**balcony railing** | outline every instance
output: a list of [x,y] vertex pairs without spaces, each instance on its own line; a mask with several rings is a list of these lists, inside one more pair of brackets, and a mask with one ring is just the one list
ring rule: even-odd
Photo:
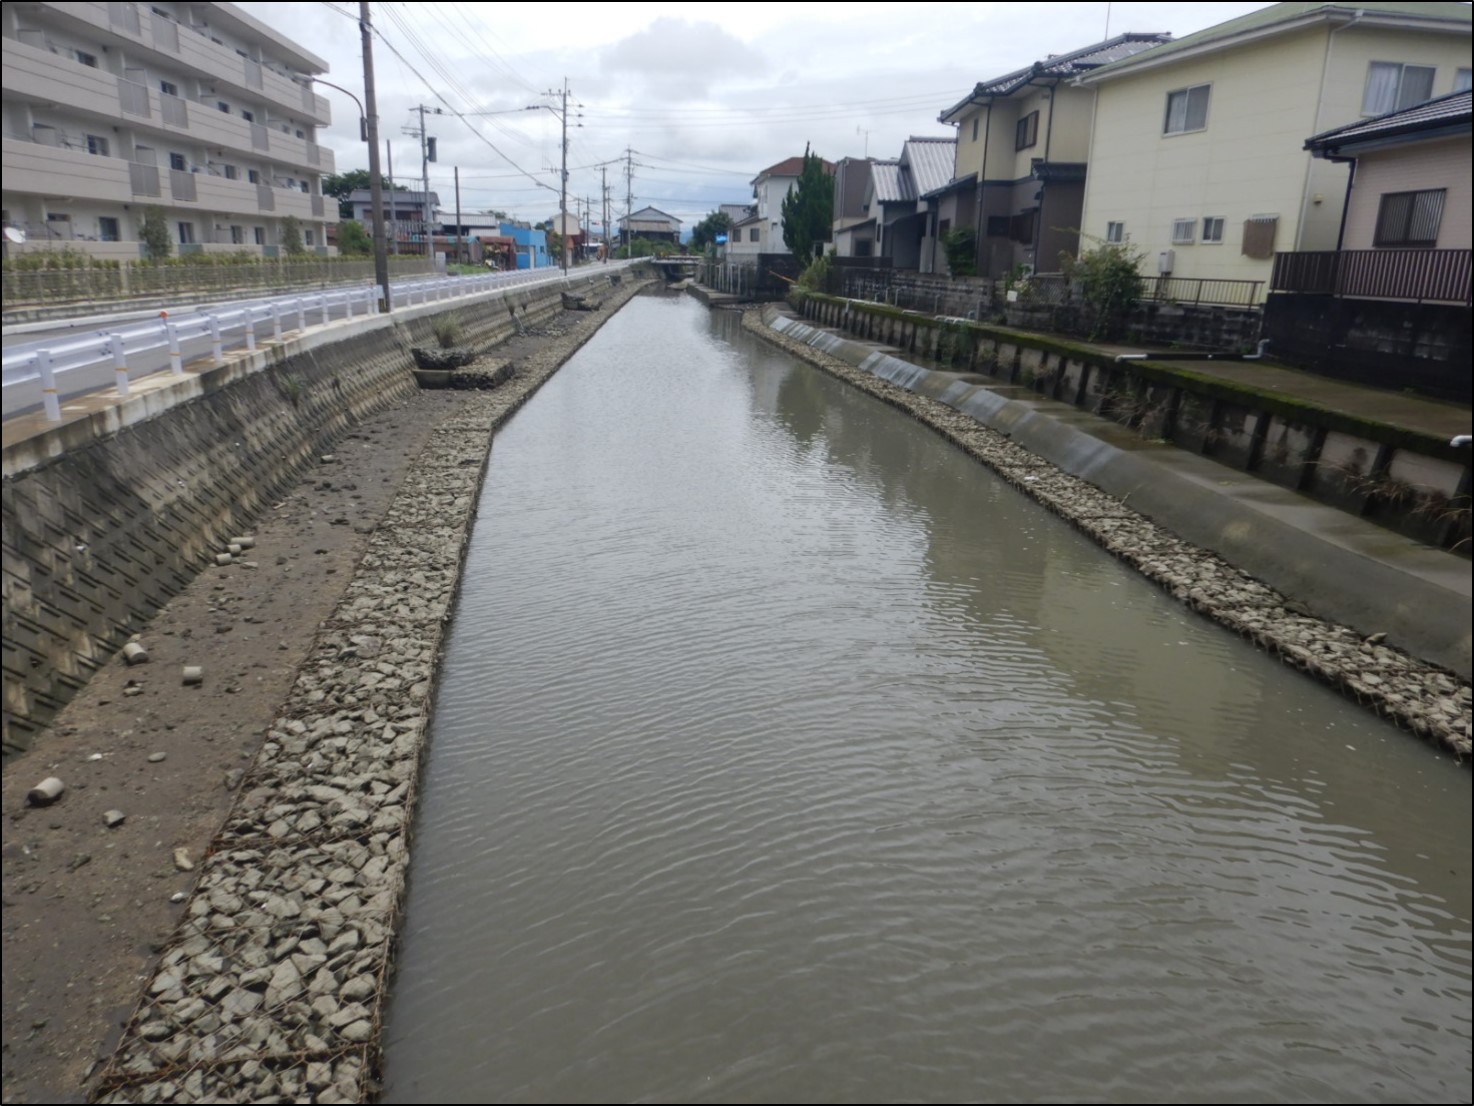
[[176,201],[197,202],[197,192],[194,174],[186,170],[170,169],[169,174],[171,194]]
[[1471,304],[1471,249],[1375,249],[1371,250],[1312,251],[1277,254],[1271,279],[1271,291],[1328,295],[1355,298],[1424,301]]
[[134,196],[157,197],[161,195],[160,182],[160,174],[157,166],[130,161],[129,166],[131,191]]

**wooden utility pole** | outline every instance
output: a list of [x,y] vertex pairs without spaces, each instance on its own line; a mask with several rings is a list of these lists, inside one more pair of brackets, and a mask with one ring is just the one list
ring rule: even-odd
[[462,236],[461,205],[459,181],[459,166],[454,166],[455,192],[456,216],[455,249],[455,255],[457,263],[462,263]]
[[372,34],[370,6],[367,0],[360,0],[360,26],[364,69],[367,139],[369,150],[369,166],[376,283],[381,287],[380,312],[389,312],[392,307],[385,240],[383,201],[383,187],[378,154],[378,124],[372,54]]

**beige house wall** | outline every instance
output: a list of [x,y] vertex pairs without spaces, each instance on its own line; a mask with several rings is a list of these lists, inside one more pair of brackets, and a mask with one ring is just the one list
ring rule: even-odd
[[[1334,249],[1345,195],[1346,167],[1310,157],[1303,147],[1306,137],[1359,118],[1369,62],[1386,60],[1436,65],[1435,94],[1451,90],[1455,68],[1468,65],[1469,37],[1368,29],[1353,26],[1332,33],[1324,26],[1302,29],[1099,82],[1083,220],[1086,234],[1104,238],[1109,222],[1122,222],[1133,245],[1147,252],[1142,268],[1155,273],[1160,251],[1173,250],[1175,276],[1267,280],[1273,261],[1245,257],[1241,252],[1244,221],[1253,216],[1278,216],[1275,250]],[[1206,126],[1201,132],[1163,134],[1168,92],[1204,84],[1211,86]],[[1223,243],[1201,243],[1203,218],[1224,218]],[[1172,242],[1173,221],[1191,218],[1196,222],[1192,245]]]
[[1381,198],[1384,194],[1442,188],[1447,189],[1436,248],[1469,249],[1474,246],[1474,190],[1471,186],[1471,158],[1474,154],[1474,141],[1468,136],[1391,148],[1359,157],[1347,215],[1344,249],[1373,249]]

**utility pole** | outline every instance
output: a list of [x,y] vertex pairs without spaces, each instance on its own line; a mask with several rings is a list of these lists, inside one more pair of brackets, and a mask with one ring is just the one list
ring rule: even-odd
[[609,259],[609,190],[607,180],[607,166],[601,166],[601,191],[602,213],[602,225],[604,244],[604,259],[606,263]]
[[457,265],[462,262],[461,244],[462,239],[461,205],[459,179],[459,169],[458,165],[454,167],[455,191],[456,217],[455,246],[455,254]]
[[567,132],[568,124],[567,114],[568,82],[566,76],[561,95],[562,110],[559,114],[562,127],[560,187],[560,240],[561,268],[566,277],[568,269],[567,197],[568,172],[567,168],[568,138]]
[[388,312],[392,307],[385,242],[383,208],[383,187],[378,156],[378,125],[372,55],[372,34],[370,8],[368,0],[361,0],[359,5],[365,87],[366,138],[368,145],[374,252],[375,278],[381,289],[380,312]]
[[633,173],[632,148],[626,147],[626,182],[627,186],[626,205],[626,223],[623,236],[625,247],[631,246],[631,234],[630,219],[633,213],[632,208],[632,177]]

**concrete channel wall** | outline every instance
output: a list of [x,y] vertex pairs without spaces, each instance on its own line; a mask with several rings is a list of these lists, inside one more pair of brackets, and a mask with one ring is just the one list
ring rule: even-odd
[[1451,548],[1470,542],[1469,451],[1452,449],[1448,440],[1297,403],[1285,397],[1149,361],[1119,361],[1097,349],[1062,339],[823,295],[807,295],[798,306],[806,318],[958,373],[982,374],[1119,422],[1146,440],[1162,440],[1379,523],[1423,543]]
[[1024,493],[1063,517],[1193,608],[1418,733],[1466,758],[1470,749],[1470,582],[1467,565],[1460,560],[1171,447],[1134,448],[1135,438],[1113,424],[1050,401],[1013,398],[970,377],[924,367],[794,317],[783,308],[769,306],[751,326],[796,355],[906,411],[948,437]]
[[413,388],[411,345],[430,344],[434,317],[456,311],[468,345],[489,345],[561,311],[560,291],[608,284],[601,273],[400,310],[394,316],[349,320],[234,358],[221,367],[181,376],[167,388],[143,392],[107,410],[5,446],[0,501],[3,517],[3,746],[7,756],[25,747],[96,669],[221,549],[227,537],[244,531],[346,428]]

